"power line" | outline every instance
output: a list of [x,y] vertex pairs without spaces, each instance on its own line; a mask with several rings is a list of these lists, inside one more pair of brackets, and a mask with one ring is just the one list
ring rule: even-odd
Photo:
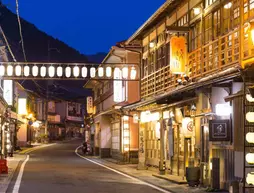
[[14,62],[17,62],[13,53],[11,49],[8,41],[2,28],[0,24],[0,28],[1,34],[2,34],[6,44],[8,48],[9,52],[11,55]]

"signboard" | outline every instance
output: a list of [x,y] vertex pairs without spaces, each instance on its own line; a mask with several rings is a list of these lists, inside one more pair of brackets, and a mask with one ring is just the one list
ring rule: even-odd
[[48,112],[55,113],[55,102],[53,101],[49,101],[48,106]]
[[87,96],[87,112],[88,114],[92,114],[94,110],[93,107],[93,99],[90,95],[88,98]]
[[4,83],[3,88],[3,96],[8,105],[12,105],[11,106],[13,105],[13,81],[11,80],[4,80],[3,85]]
[[229,124],[229,120],[228,119],[226,120],[210,120],[209,123],[209,141],[230,141],[231,139],[231,129]]
[[25,98],[18,98],[18,114],[21,115],[26,115],[27,113],[27,99]]
[[185,135],[192,135],[194,130],[194,126],[193,119],[189,117],[184,117],[186,118],[183,118],[182,122],[182,126],[183,132]]
[[114,73],[114,80],[115,78],[114,83],[114,102],[123,102],[124,100],[123,86],[122,83],[121,78],[122,80],[122,72],[119,68],[115,68]]
[[185,67],[187,60],[187,51],[186,42],[186,38],[183,36],[177,37],[179,36],[173,36],[170,40],[170,71],[174,74],[183,74],[185,71]]
[[81,110],[81,104],[78,103],[68,102],[68,116],[79,117],[83,116],[82,115]]

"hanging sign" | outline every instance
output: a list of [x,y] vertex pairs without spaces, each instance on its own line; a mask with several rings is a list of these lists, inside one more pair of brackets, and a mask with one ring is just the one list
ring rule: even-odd
[[87,112],[88,114],[92,114],[94,110],[93,105],[93,99],[90,95],[88,98],[87,96]]
[[115,68],[114,73],[114,80],[115,78],[114,83],[114,102],[122,102],[124,101],[124,97],[122,81],[121,82],[122,76],[122,72],[119,68]]
[[185,71],[185,65],[187,61],[187,51],[186,42],[186,38],[183,36],[177,37],[179,36],[173,36],[170,40],[170,71],[174,74],[183,74]]
[[182,125],[183,133],[186,135],[192,135],[192,134],[194,130],[194,128],[193,119],[189,117],[185,117],[185,119],[184,117],[182,121]]
[[11,105],[12,107],[13,103],[13,81],[11,80],[4,80],[3,83],[4,84],[3,87],[3,96],[8,105]]

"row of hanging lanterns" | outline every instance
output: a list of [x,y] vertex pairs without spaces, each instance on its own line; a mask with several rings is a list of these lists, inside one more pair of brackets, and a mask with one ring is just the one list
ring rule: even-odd
[[[72,75],[76,78],[81,76],[82,78],[86,78],[88,75],[88,68],[85,66],[81,67],[79,66],[75,66],[72,68],[69,66],[65,67],[61,66],[56,67],[52,65],[48,67],[44,66],[44,65],[39,67],[36,65],[32,66],[25,65],[23,69],[23,75],[26,77],[33,75],[31,76],[38,77],[36,76],[46,77],[48,71],[48,76],[52,78],[56,76],[60,77],[64,76],[68,78]],[[8,76],[21,76],[22,74],[22,66],[18,64],[18,65],[14,66],[10,64],[5,69],[5,65],[0,65],[0,76],[4,76],[5,74]],[[136,78],[137,72],[135,67],[131,67],[129,75],[129,68],[127,67],[123,67],[122,70],[122,78],[125,79],[131,78],[129,79],[135,80]],[[99,68],[98,66],[98,77],[102,78],[104,77],[111,78],[112,76],[112,71],[113,71],[112,67],[108,66],[105,68],[100,66]],[[90,77],[95,79],[96,75],[96,68],[94,67],[90,67]],[[113,70],[117,71],[121,69],[117,67]]]
[[[246,162],[251,165],[253,165],[254,163],[254,153],[250,152],[245,155]],[[247,184],[252,185],[254,185],[254,172],[251,172],[247,174],[246,180]],[[250,144],[254,144],[254,132],[248,132],[246,135],[246,141]],[[246,115],[246,120],[250,123],[254,123],[254,112],[247,112]],[[249,94],[247,94],[246,97],[247,101],[251,103],[253,103],[254,102],[254,98]]]

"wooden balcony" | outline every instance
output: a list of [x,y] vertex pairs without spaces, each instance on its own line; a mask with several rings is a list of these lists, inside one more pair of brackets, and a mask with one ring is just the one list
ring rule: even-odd
[[[187,73],[193,82],[194,82],[203,77],[214,74],[227,69],[234,66],[239,65],[240,67],[240,39],[239,30],[237,29],[223,36],[221,36],[217,39],[208,43],[200,48],[193,51],[188,54],[188,62],[186,66],[186,75]],[[166,66],[159,70],[142,79],[141,82],[141,97],[144,98],[150,97],[167,92],[173,90],[177,87],[177,80],[179,75],[173,75],[170,71],[170,67]]]

